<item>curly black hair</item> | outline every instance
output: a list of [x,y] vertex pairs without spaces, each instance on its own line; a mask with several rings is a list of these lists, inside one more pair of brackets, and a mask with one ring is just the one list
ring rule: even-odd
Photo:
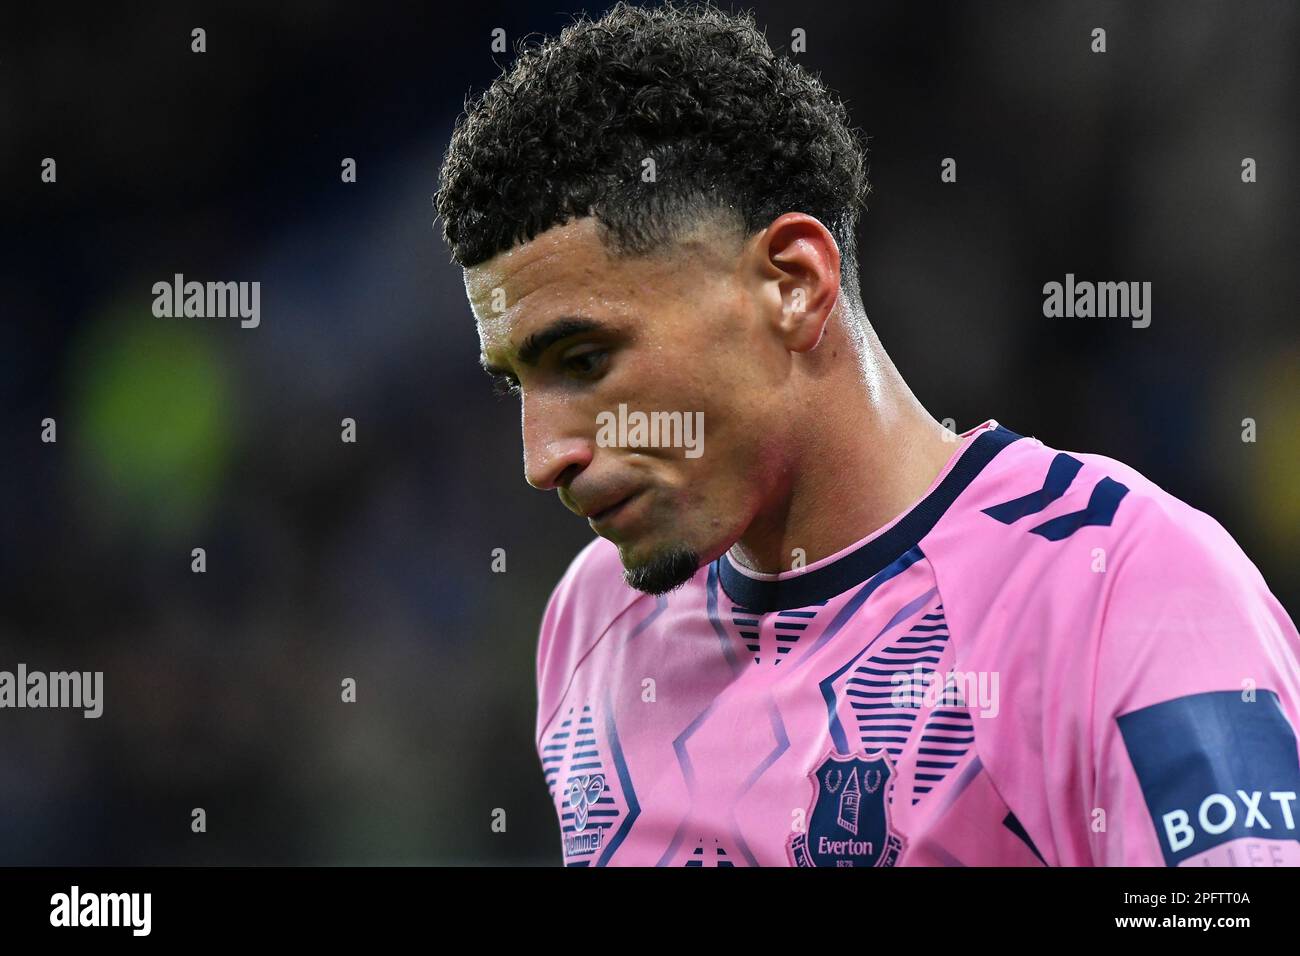
[[[749,12],[728,14],[705,2],[640,8],[620,2],[596,21],[581,15],[556,37],[531,45],[521,40],[514,63],[475,102],[468,98],[450,141],[435,202],[453,259],[466,269],[570,219],[595,215],[607,245],[615,254],[646,254],[666,248],[705,217],[722,218],[750,236],[787,211],[801,211],[819,218],[840,246],[842,281],[856,293],[855,225],[866,193],[865,145],[849,124],[846,108],[816,77],[772,50]],[[645,159],[654,159],[654,181],[644,181]]]

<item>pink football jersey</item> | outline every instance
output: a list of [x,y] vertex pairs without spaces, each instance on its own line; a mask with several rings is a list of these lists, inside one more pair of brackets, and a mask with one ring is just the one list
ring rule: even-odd
[[725,556],[701,568],[686,586],[657,599],[626,587],[615,546],[598,537],[575,558],[547,605],[539,640],[537,747],[559,821],[566,865],[721,866],[1064,865],[1300,865],[1300,761],[1295,730],[1300,719],[1300,637],[1255,567],[1221,526],[1120,463],[1102,456],[1059,452],[988,421],[962,436],[951,461],[920,500],[890,524],[826,559],[777,575],[754,574]]

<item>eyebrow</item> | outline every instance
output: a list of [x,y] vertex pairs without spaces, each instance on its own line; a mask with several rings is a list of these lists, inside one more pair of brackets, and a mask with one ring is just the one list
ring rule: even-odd
[[[524,365],[535,366],[547,349],[556,343],[573,336],[607,329],[606,325],[594,319],[570,316],[561,318],[527,336],[517,351],[518,360]],[[494,376],[509,375],[508,370],[489,363],[485,356],[480,356],[480,364],[487,373]]]

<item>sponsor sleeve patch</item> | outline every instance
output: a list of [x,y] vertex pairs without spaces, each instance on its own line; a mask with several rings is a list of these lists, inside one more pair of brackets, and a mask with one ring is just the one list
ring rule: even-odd
[[1254,701],[1244,701],[1239,691],[1210,692],[1181,697],[1118,716],[1117,722],[1155,827],[1166,864],[1172,867],[1194,857],[1210,859],[1205,853],[1219,847],[1222,854],[1245,841],[1266,841],[1275,848],[1280,843],[1289,859],[1297,852],[1297,797],[1300,792],[1300,773],[1296,737],[1275,692],[1260,689]]

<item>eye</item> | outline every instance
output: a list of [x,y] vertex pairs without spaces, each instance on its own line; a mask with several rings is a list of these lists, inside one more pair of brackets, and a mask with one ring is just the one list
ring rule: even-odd
[[608,351],[600,348],[591,348],[586,351],[582,351],[570,354],[563,359],[563,365],[569,371],[579,377],[593,377],[603,369],[609,357]]

